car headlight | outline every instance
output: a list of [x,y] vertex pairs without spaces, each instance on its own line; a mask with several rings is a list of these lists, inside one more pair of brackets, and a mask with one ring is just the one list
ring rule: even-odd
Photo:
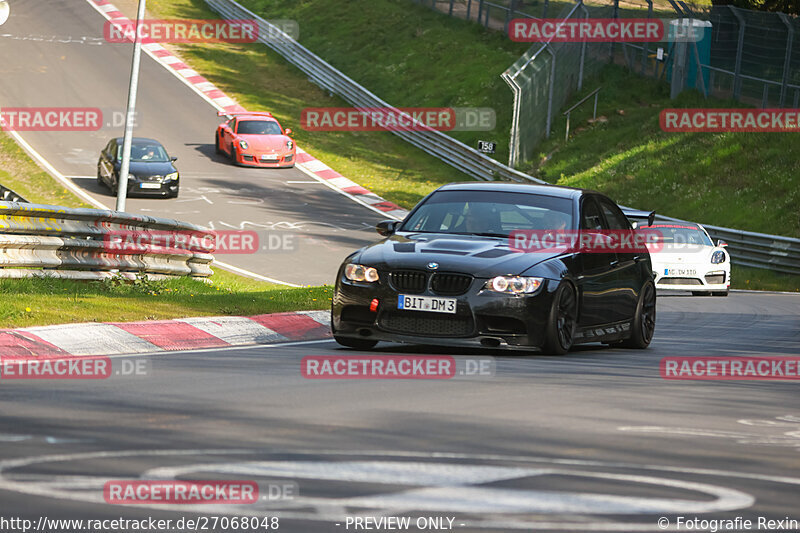
[[520,294],[531,294],[535,292],[542,286],[544,279],[537,277],[503,276],[498,276],[488,280],[485,286],[486,289],[501,293]]
[[360,282],[368,282],[370,283],[378,281],[379,277],[378,272],[375,268],[356,264],[348,264],[345,269],[345,276],[348,280]]
[[179,176],[179,175],[178,171],[173,173],[167,174],[164,179],[166,180],[164,181],[177,180]]
[[292,149],[294,145],[292,140],[287,140],[286,145],[287,150],[292,150]]
[[723,251],[719,250],[713,253],[711,257],[711,263],[713,264],[717,264],[724,263],[726,259],[725,257],[725,253]]
[[247,142],[244,140],[240,140],[239,143],[240,148],[244,150],[247,150],[249,146]]

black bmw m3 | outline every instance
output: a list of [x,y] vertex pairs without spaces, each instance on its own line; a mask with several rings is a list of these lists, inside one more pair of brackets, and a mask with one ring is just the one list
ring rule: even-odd
[[[332,306],[332,330],[338,344],[357,349],[370,349],[380,341],[512,349],[564,355],[576,343],[599,342],[646,349],[654,335],[656,295],[647,248],[577,247],[558,241],[554,234],[605,239],[614,232],[631,232],[631,226],[619,207],[606,196],[592,191],[543,185],[502,183],[461,183],[445,185],[424,198],[403,221],[384,221],[375,228],[385,238],[348,256],[339,269]],[[563,244],[523,248],[514,243],[525,242],[525,233],[541,243],[552,237],[552,242]]]

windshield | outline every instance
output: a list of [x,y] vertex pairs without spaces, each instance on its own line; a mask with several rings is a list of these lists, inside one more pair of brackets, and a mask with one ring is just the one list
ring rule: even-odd
[[260,134],[275,134],[279,135],[282,133],[279,125],[275,121],[252,120],[247,120],[238,122],[237,131],[238,134],[251,134],[255,135]]
[[474,191],[441,191],[434,194],[425,201],[401,227],[400,231],[462,234],[485,234],[507,237],[515,230],[573,229],[572,204],[571,199],[521,193]]
[[[161,145],[150,143],[134,142],[131,147],[131,161],[144,162],[166,162],[170,161],[169,157],[165,150]],[[117,149],[117,159],[122,160],[122,147],[120,144]]]
[[645,226],[640,229],[649,232],[648,242],[661,244],[665,248],[674,248],[686,245],[705,246],[713,246],[712,242],[703,230],[698,227],[694,226],[674,224],[656,224],[652,226]]

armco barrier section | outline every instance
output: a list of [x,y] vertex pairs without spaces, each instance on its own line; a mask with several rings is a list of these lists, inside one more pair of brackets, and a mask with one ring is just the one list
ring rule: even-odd
[[[255,19],[259,26],[259,40],[281,55],[307,75],[311,81],[326,90],[339,96],[357,108],[382,107],[393,107],[307,49],[278,28],[233,0],[205,0],[210,7],[226,19]],[[544,182],[501,163],[456,140],[444,133],[436,130],[414,131],[393,130],[394,134],[461,171],[481,180],[499,179],[540,183]],[[715,239],[728,241],[734,263],[788,273],[800,274],[800,262],[798,258],[800,240],[786,237],[761,234],[713,226],[705,226]]]
[[28,203],[26,200],[16,193],[0,184],[0,201]]
[[[73,209],[55,206],[0,201],[0,278],[47,277],[78,279],[101,279],[119,275],[130,279],[142,274],[155,279],[174,276],[208,277],[213,273],[209,265],[213,261],[212,248],[202,246],[214,234],[195,225],[170,219],[136,215],[115,211],[91,209]],[[160,236],[181,233],[186,235],[185,243],[189,243],[188,236],[194,236],[191,248],[157,246]]]
[[[313,53],[275,26],[245,8],[233,0],[205,0],[208,5],[226,19],[247,19],[256,20],[259,27],[259,41],[273,49],[287,60],[309,76],[310,80],[324,89],[339,96],[356,108],[395,108],[360,85]],[[413,145],[451,165],[462,172],[482,180],[502,179],[516,181],[544,182],[505,165],[485,155],[440,131],[429,129],[422,131],[405,131],[399,129],[391,131]]]

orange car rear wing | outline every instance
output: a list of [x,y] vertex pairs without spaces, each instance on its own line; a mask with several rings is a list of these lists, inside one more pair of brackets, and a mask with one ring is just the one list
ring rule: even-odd
[[219,111],[217,116],[233,116],[242,115],[259,116],[263,116],[273,118],[272,114],[268,112],[237,112]]

